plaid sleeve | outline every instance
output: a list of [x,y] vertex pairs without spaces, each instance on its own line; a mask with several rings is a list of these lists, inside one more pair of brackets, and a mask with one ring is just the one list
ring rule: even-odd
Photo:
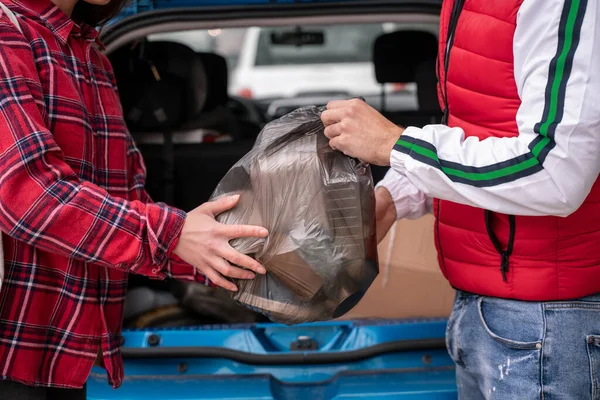
[[[30,44],[12,25],[0,24],[0,230],[15,239],[49,252],[60,254],[79,260],[159,277],[166,274],[170,257],[185,220],[185,212],[163,205],[145,203],[141,201],[129,201],[109,195],[104,189],[80,179],[64,160],[63,153],[46,125],[45,99]],[[68,116],[70,109],[58,110]]]

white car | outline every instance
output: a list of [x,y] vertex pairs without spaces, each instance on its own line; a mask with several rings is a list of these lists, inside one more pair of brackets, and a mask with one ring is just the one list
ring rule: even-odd
[[323,34],[323,43],[298,46],[272,43],[272,34],[293,31],[294,27],[278,28],[251,28],[247,31],[237,65],[232,75],[230,94],[257,100],[278,99],[324,95],[335,97],[340,96],[366,96],[381,93],[381,86],[375,79],[372,61],[372,47],[375,39],[386,31],[384,24],[353,25],[305,26],[303,30],[313,32],[317,31]]

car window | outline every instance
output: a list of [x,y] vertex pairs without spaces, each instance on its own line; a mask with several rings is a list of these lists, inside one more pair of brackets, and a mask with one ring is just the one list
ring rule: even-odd
[[[146,38],[150,41],[174,41],[188,46],[195,51],[219,54],[227,60],[229,77],[228,84],[229,95],[255,102],[263,112],[273,109],[293,109],[308,102],[320,102],[335,98],[363,97],[377,109],[384,104],[387,111],[408,111],[418,109],[415,83],[389,83],[383,86],[377,82],[372,62],[373,44],[380,35],[398,30],[419,30],[438,34],[438,22],[383,22],[377,23],[365,23],[289,26],[256,26],[245,28],[229,28],[201,29],[152,34]],[[299,30],[303,33],[318,33],[313,38],[322,36],[322,40],[303,40],[293,35]],[[293,40],[283,40],[288,35]],[[273,37],[279,38],[273,44]],[[299,39],[303,44],[297,45]]]
[[384,32],[383,24],[367,24],[355,25],[315,26],[307,28],[312,31],[321,31],[324,35],[324,43],[317,45],[305,45],[301,46],[272,44],[270,35],[289,31],[289,28],[265,28],[261,29],[257,47],[255,66],[262,66],[313,64],[350,63],[361,63],[372,62],[372,46],[375,39]]

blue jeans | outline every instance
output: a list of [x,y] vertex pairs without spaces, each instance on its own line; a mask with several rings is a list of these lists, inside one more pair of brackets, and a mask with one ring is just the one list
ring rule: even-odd
[[460,400],[490,399],[523,400],[541,399],[546,400],[600,400],[600,294],[573,301],[541,302],[524,302],[485,297],[458,292],[447,330],[447,348],[457,367],[457,386]]

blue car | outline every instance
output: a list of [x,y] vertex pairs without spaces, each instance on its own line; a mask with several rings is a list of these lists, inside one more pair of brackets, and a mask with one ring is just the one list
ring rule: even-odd
[[[125,9],[121,16],[102,29],[101,35],[115,72],[127,122],[147,165],[147,189],[152,198],[188,211],[209,199],[213,189],[233,164],[249,150],[264,124],[300,106],[325,104],[332,99],[360,96],[394,122],[405,125],[421,126],[441,119],[436,90],[436,52],[419,41],[437,36],[441,0],[386,1],[336,0],[308,1],[298,0],[138,0]],[[125,382],[117,391],[108,385],[105,370],[95,367],[88,382],[89,400],[136,399],[340,399],[360,397],[368,399],[457,399],[454,366],[445,349],[445,319],[393,320],[375,318],[331,321],[289,326],[272,323],[267,318],[234,302],[220,290],[189,282],[157,281],[131,276],[125,310],[123,354],[125,369]],[[376,182],[384,176],[385,168],[372,169]]]

